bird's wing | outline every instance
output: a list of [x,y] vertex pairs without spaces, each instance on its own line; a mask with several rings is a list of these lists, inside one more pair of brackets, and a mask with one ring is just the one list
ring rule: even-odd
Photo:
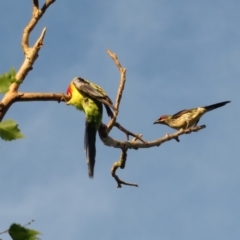
[[76,78],[72,81],[77,90],[81,91],[85,93],[94,98],[99,98],[103,97],[103,94],[95,88],[87,81],[81,78]]
[[[93,98],[98,100],[99,101],[115,110],[117,109],[113,106],[113,104],[111,100],[106,94],[104,90],[100,87],[99,86],[79,77],[78,77],[73,80],[73,83],[77,90],[81,91]],[[110,114],[109,111],[111,109],[107,109],[107,107],[105,106],[107,110],[108,115]]]
[[186,113],[190,112],[194,109],[186,109],[182,110],[174,114],[174,115],[171,117],[175,119],[181,116]]

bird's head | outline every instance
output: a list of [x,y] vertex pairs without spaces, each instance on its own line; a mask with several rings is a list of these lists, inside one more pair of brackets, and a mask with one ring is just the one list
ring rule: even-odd
[[80,90],[84,84],[88,83],[88,81],[80,77],[75,77],[72,81],[71,83],[75,86],[73,87],[75,87]]
[[77,88],[79,89],[83,81],[84,83],[85,81],[85,80],[79,77],[75,77],[71,82],[67,89],[67,95],[70,95],[72,98],[73,90],[74,92],[76,87]]
[[163,115],[157,119],[153,124],[165,124],[166,126],[166,120],[167,120],[169,116],[167,115]]

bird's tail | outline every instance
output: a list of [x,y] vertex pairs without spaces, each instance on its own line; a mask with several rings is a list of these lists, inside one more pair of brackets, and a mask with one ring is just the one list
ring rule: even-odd
[[84,145],[84,149],[86,153],[86,160],[88,164],[88,169],[89,177],[91,177],[92,178],[94,174],[94,170],[96,151],[95,143],[96,141],[96,135],[97,131],[96,126],[92,123],[87,122],[87,120],[86,119],[85,128]]
[[208,111],[210,111],[223,106],[226,105],[226,104],[232,102],[230,101],[226,101],[218,103],[211,105],[203,107]]

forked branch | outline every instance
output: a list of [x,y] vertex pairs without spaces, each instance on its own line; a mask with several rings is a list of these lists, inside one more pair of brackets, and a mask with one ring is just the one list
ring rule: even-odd
[[12,104],[14,102],[15,102],[18,97],[19,96],[17,92],[19,88],[20,84],[19,85],[20,81],[22,83],[29,72],[33,69],[33,65],[38,56],[38,53],[42,46],[43,46],[43,42],[46,31],[46,28],[43,29],[39,37],[36,41],[34,45],[31,47],[29,45],[29,38],[30,34],[36,25],[43,15],[46,10],[55,0],[46,0],[45,4],[43,5],[42,9],[39,8],[39,4],[38,0],[33,0],[33,9],[32,16],[29,22],[25,28],[23,32],[22,41],[22,47],[25,57],[25,58],[20,68],[16,74],[15,78],[18,82],[13,82],[10,86],[8,91],[4,96],[1,101],[0,117],[0,121],[1,121]]
[[129,183],[122,180],[116,175],[116,170],[119,168],[124,169],[125,167],[126,162],[127,158],[127,150],[123,150],[122,148],[122,153],[120,157],[119,161],[118,161],[114,163],[112,168],[111,171],[112,175],[116,181],[117,183],[117,188],[121,188],[122,186],[120,185],[125,185],[138,187],[138,185],[134,183]]
[[130,149],[134,149],[136,150],[140,148],[149,148],[159,146],[163,143],[169,141],[173,139],[177,139],[179,140],[178,136],[185,134],[189,134],[193,132],[196,132],[207,127],[204,125],[200,126],[196,126],[193,128],[188,129],[184,130],[182,129],[172,134],[167,134],[163,137],[149,142],[137,142],[135,137],[131,142],[129,141],[121,141],[111,138],[108,134],[106,125],[102,124],[98,130],[100,138],[105,145],[110,146],[116,148],[120,148],[122,151],[122,153],[119,161],[115,162],[111,170],[112,175],[118,183],[117,187],[120,188],[122,184],[130,186],[137,186],[139,185],[125,182],[119,178],[116,174],[117,169],[120,168],[124,169],[127,158],[127,150]]

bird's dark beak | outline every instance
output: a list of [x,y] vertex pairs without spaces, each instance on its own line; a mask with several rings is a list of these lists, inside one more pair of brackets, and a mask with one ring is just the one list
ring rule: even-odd
[[157,119],[153,124],[161,124],[162,123],[161,120]]

